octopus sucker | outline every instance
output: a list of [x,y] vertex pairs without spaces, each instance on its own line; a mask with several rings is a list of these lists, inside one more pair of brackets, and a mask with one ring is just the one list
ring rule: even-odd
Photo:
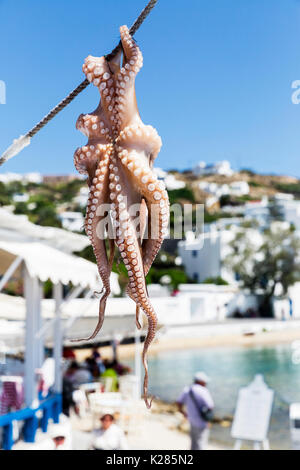
[[[97,109],[91,113],[79,116],[75,127],[88,137],[88,144],[76,150],[74,157],[75,168],[82,174],[87,175],[90,192],[86,211],[85,230],[92,244],[99,272],[103,285],[103,294],[100,300],[98,324],[89,339],[94,338],[100,330],[104,320],[106,302],[110,292],[110,277],[114,256],[114,246],[118,249],[120,257],[128,271],[128,282],[126,293],[136,303],[136,325],[140,330],[141,324],[139,319],[140,309],[147,316],[148,329],[142,352],[142,359],[145,371],[144,382],[144,399],[148,408],[152,404],[148,397],[148,374],[147,351],[155,336],[157,325],[157,318],[149,298],[145,279],[167,233],[169,208],[168,196],[163,182],[158,180],[153,170],[153,163],[159,152],[162,144],[158,133],[152,126],[144,125],[138,112],[135,90],[135,78],[143,64],[142,53],[130,34],[127,26],[122,26],[120,30],[122,49],[118,55],[109,61],[102,57],[88,56],[84,61],[83,70],[88,80],[98,88],[101,99]],[[104,225],[108,211],[112,230],[106,230]],[[138,208],[139,224],[136,223],[137,215],[131,211],[133,207]],[[105,237],[109,237],[109,255],[105,242]]]

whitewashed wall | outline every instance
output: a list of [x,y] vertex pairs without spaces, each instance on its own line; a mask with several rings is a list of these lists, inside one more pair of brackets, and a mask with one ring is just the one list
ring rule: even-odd
[[170,297],[152,298],[151,301],[158,318],[158,321],[165,325],[169,325],[186,324],[190,323],[192,319],[191,310],[191,300],[189,296],[179,296],[174,297]]
[[221,273],[221,239],[220,232],[212,232],[214,233],[209,232],[202,235],[200,239],[197,239],[189,243],[187,242],[180,242],[178,245],[179,255],[182,259],[182,262],[189,277],[199,282],[201,282],[210,277],[218,277]]
[[206,284],[182,284],[179,286],[180,296],[190,298],[191,318],[191,322],[194,323],[212,321],[223,321],[228,315],[228,306],[233,299],[234,299],[238,292],[237,288],[230,286],[221,286]]

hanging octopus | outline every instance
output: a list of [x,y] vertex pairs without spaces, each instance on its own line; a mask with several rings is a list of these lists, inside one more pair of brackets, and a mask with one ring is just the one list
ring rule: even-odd
[[[146,314],[148,322],[148,330],[144,345],[142,356],[145,371],[144,384],[144,397],[147,408],[151,406],[148,396],[148,378],[147,351],[155,335],[157,319],[148,295],[145,279],[168,231],[169,211],[169,202],[164,183],[158,180],[152,169],[153,163],[161,148],[161,140],[155,129],[142,123],[137,106],[135,91],[135,78],[143,64],[142,54],[125,25],[120,30],[122,48],[116,57],[108,61],[103,57],[99,58],[88,56],[82,68],[88,80],[99,89],[101,100],[96,110],[89,114],[79,116],[76,127],[88,137],[88,144],[76,150],[74,158],[75,165],[80,174],[87,174],[90,193],[86,212],[85,229],[93,248],[103,286],[103,294],[100,301],[98,325],[90,339],[95,337],[103,324],[106,302],[110,292],[110,278],[116,245],[127,270],[129,281],[125,291],[136,304],[136,325],[140,329],[139,314],[140,308]],[[105,228],[103,223],[108,214],[104,209],[107,205],[112,230]],[[109,252],[108,256],[104,237],[108,235]],[[132,212],[132,207],[138,207],[138,225],[136,221],[136,212]]]

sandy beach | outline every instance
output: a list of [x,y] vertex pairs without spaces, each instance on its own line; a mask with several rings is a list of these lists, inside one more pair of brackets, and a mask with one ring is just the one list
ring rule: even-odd
[[[144,409],[142,415],[142,420],[137,421],[134,426],[131,425],[129,430],[125,431],[128,444],[131,450],[189,450],[190,446],[189,425],[186,419],[179,413],[174,405],[162,403],[158,401],[153,406],[151,411]],[[80,419],[72,413],[71,418],[73,437],[73,447],[77,450],[83,450],[89,448],[91,440],[92,424],[90,415],[84,419]],[[208,444],[208,450],[228,450],[229,446],[210,440]]]
[[[170,329],[165,333],[160,333],[149,349],[149,356],[157,354],[164,351],[193,349],[215,347],[245,347],[291,343],[300,339],[300,321],[281,322],[274,320],[260,320],[246,321],[242,320],[238,322],[234,322],[234,329],[232,322],[217,325],[207,324],[192,326],[175,327]],[[128,359],[134,356],[135,348],[134,344],[121,345],[118,348],[118,355],[119,359]],[[84,360],[89,354],[91,350],[89,348],[76,350],[76,356],[78,360]],[[112,354],[112,350],[111,346],[101,347],[102,357],[109,358]],[[235,332],[230,332],[235,329]]]

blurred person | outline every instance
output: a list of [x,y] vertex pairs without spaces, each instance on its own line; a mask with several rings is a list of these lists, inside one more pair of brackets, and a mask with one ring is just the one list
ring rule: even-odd
[[93,348],[91,355],[86,361],[87,361],[95,367],[94,372],[95,374],[96,372],[96,367],[98,376],[105,372],[105,366],[100,353],[97,348]]
[[85,360],[85,364],[87,369],[95,379],[99,378],[100,372],[99,373],[99,368],[96,360],[92,357],[87,357]]
[[85,366],[81,365],[76,372],[74,377],[75,381],[74,380],[74,385],[78,386],[83,384],[93,382],[93,377],[91,373]]
[[114,415],[107,413],[100,418],[101,424],[101,428],[93,432],[92,441],[92,446],[94,450],[128,450],[129,448],[123,430],[119,426],[115,424]]
[[110,368],[114,369],[115,370],[117,374],[121,376],[131,372],[131,368],[130,367],[120,363],[117,359],[113,359],[113,360],[110,364]]
[[289,316],[291,320],[293,317],[293,300],[290,298],[288,298],[289,304]]
[[77,371],[79,367],[78,363],[75,361],[73,361],[68,367],[64,374],[72,383],[74,382],[74,378],[75,374]]
[[70,364],[70,365],[66,372],[65,376],[69,378],[69,379],[73,384],[76,387],[84,383],[89,383],[93,381],[93,377],[91,373],[85,366],[81,365],[74,361]]
[[100,375],[105,372],[106,368],[103,361],[101,360],[103,359],[99,359],[96,361],[98,369]]
[[210,379],[204,372],[197,372],[194,376],[194,384],[185,388],[177,401],[177,404],[180,412],[188,419],[190,426],[191,450],[204,450],[207,446],[209,435],[209,422],[212,418],[212,411],[214,407],[214,403],[210,393],[207,388],[207,384]]
[[102,359],[100,353],[99,356],[95,358],[95,359],[99,372],[100,376],[103,372],[105,372],[106,367],[105,366],[104,361]]
[[71,447],[70,436],[68,437],[69,433],[66,428],[66,426],[59,424],[54,424],[50,430],[50,435],[52,442],[52,446],[51,446],[53,450],[71,450]]
[[63,352],[63,358],[65,359],[69,359],[73,360],[76,359],[76,356],[73,350],[69,348],[64,347]]
[[99,348],[95,347],[92,349],[92,353],[91,356],[96,360],[101,359],[101,354],[98,349]]
[[73,383],[67,375],[66,374],[63,378],[62,391],[62,408],[63,414],[69,417],[70,415],[70,409],[73,408],[76,413],[77,414],[78,414],[78,410],[76,406],[76,404],[73,398],[73,393],[75,390],[74,384]]
[[65,436],[56,436],[52,438],[55,448],[55,450],[66,450],[64,449],[65,441]]
[[109,391],[113,392],[117,392],[118,390],[118,375],[116,371],[111,365],[110,361],[106,360],[104,362],[105,370],[100,376],[105,386],[106,382],[106,378],[110,379],[109,382],[111,383]]

